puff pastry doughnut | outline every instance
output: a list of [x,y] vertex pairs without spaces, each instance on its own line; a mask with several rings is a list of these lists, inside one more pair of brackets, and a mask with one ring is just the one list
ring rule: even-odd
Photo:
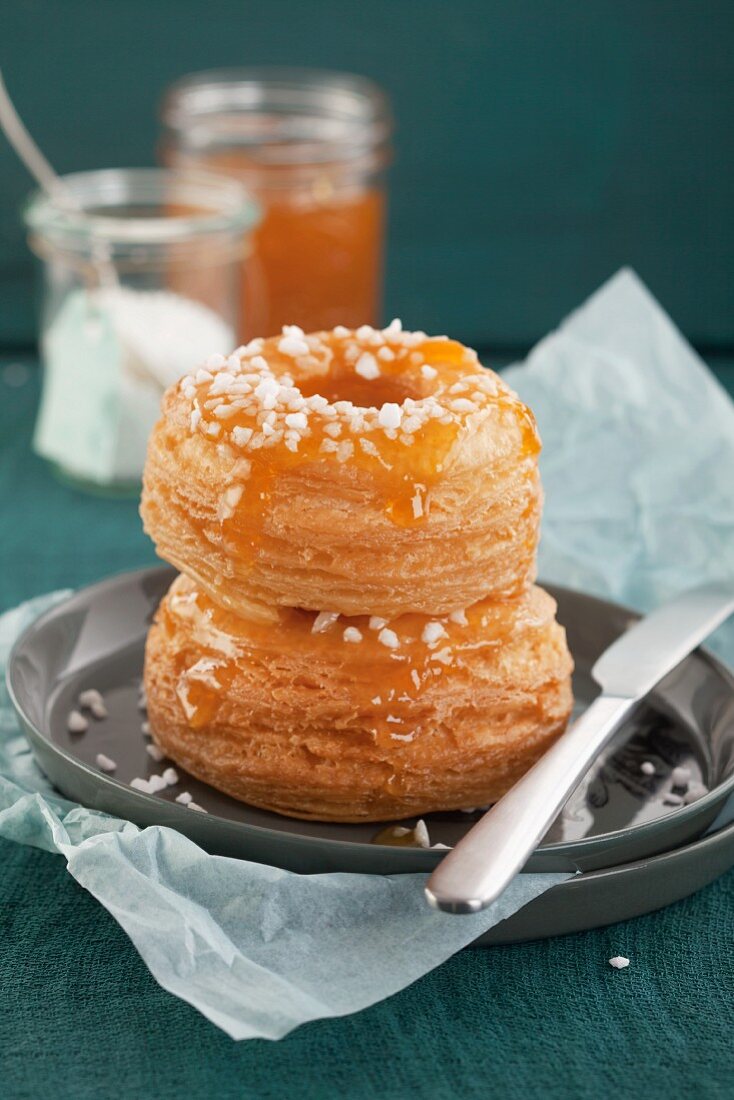
[[395,323],[382,332],[367,328],[306,335],[287,326],[282,336],[253,342],[227,358],[215,355],[204,368],[168,390],[148,448],[141,515],[160,555],[195,579],[217,603],[247,617],[276,622],[278,607],[327,609],[347,615],[375,614],[391,618],[408,612],[442,616],[489,596],[499,599],[521,596],[533,579],[541,494],[537,466],[539,441],[533,416],[497,375],[481,367],[474,352],[449,339],[403,332]]
[[500,797],[563,730],[571,708],[571,661],[551,596],[535,586],[511,602],[480,601],[463,613],[432,619],[410,614],[385,622],[361,617],[349,619],[297,610],[282,613],[278,627],[246,620],[216,605],[194,580],[179,576],[162,603],[148,636],[145,675],[150,720],[156,741],[164,752],[194,775],[241,800],[290,816],[341,821],[378,821],[490,803]]

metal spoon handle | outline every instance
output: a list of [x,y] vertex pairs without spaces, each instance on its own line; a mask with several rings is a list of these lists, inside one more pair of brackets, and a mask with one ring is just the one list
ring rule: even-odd
[[635,705],[636,699],[602,694],[505,796],[482,817],[433,872],[426,887],[426,897],[435,908],[454,913],[477,912],[493,902],[521,868],[591,764]]

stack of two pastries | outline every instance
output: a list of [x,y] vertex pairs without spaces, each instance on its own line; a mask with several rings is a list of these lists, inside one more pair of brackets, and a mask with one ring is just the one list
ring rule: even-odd
[[489,804],[501,796],[564,729],[571,707],[571,661],[552,597],[533,584],[541,500],[537,461],[540,444],[531,413],[496,375],[480,366],[475,353],[455,341],[402,331],[396,322],[383,331],[367,327],[307,335],[293,325],[270,340],[255,340],[228,357],[216,356],[168,391],[149,446],[142,505],[143,521],[161,556],[182,570],[160,607],[147,642],[145,679],[152,736],[165,753],[194,775],[241,800],[291,816],[340,821],[376,821]]

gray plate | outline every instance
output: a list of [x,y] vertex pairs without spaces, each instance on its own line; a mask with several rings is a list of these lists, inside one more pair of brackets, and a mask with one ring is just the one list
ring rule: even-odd
[[[37,620],[17,642],[9,663],[8,680],[12,697],[40,765],[62,793],[86,805],[135,821],[138,825],[164,824],[178,829],[211,852],[256,860],[303,872],[342,870],[382,873],[430,870],[440,858],[440,852],[374,845],[372,841],[380,826],[295,821],[240,803],[179,770],[181,784],[153,797],[129,788],[133,776],[146,776],[163,768],[147,755],[137,702],[146,629],[157,605],[175,573],[163,566],[121,575],[84,589]],[[703,834],[734,785],[734,682],[729,672],[707,653],[697,650],[663,682],[648,706],[623,730],[617,743],[577,790],[527,866],[528,870],[593,870],[625,863],[678,847]],[[597,693],[588,671],[596,658],[636,616],[621,607],[565,589],[552,587],[576,663],[574,689],[579,710]],[[67,732],[66,719],[81,690],[92,686],[103,692],[110,716],[80,735]],[[669,806],[672,767],[683,765],[711,791],[691,806]],[[466,831],[476,814],[446,813],[426,817],[432,841],[453,844]],[[202,815],[174,803],[175,795],[185,788],[209,813]],[[101,751],[119,764],[114,777],[100,774],[93,761]],[[654,761],[656,774],[648,777],[639,770],[644,759]]]
[[512,916],[491,929],[476,942],[476,946],[513,943],[572,933],[612,924],[652,912],[682,899],[711,883],[734,865],[734,823],[713,834],[670,852],[609,869],[585,873],[549,890]]

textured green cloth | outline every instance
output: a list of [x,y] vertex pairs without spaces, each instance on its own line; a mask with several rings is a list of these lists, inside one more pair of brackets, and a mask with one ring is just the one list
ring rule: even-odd
[[[633,922],[562,939],[488,950],[467,950],[399,995],[352,1017],[310,1024],[279,1043],[232,1043],[191,1008],[159,989],[119,926],[64,871],[63,861],[44,852],[0,842],[0,1096],[5,1098],[207,1097],[388,1098],[519,1097],[722,1097],[734,1095],[734,871],[686,902]],[[37,392],[34,375],[18,388],[7,383],[18,374],[0,369],[0,603],[6,607],[43,590],[80,583],[153,560],[136,520],[134,501],[95,501],[57,485],[28,448]],[[606,961],[619,952],[633,959],[627,971],[614,972]],[[732,367],[718,373],[732,389]]]

